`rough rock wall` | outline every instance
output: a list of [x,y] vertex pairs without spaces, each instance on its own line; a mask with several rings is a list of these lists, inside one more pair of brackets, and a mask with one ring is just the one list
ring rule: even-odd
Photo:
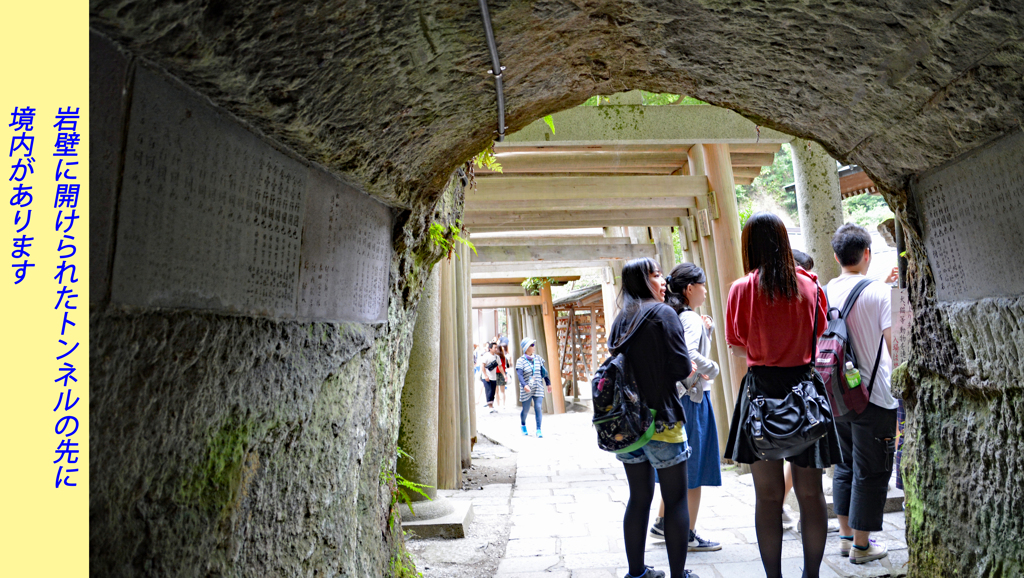
[[[896,190],[905,176],[935,165],[1018,125],[1024,109],[1020,78],[1024,65],[1024,30],[1020,2],[945,2],[934,0],[769,3],[738,0],[490,0],[490,9],[504,74],[509,129],[515,131],[543,115],[578,104],[590,96],[634,88],[687,94],[737,111],[787,133],[821,142],[834,158],[863,165],[875,180]],[[497,126],[494,90],[479,9],[475,0],[427,2],[343,0],[291,3],[268,0],[186,0],[170,3],[147,0],[91,0],[92,24],[141,54],[153,58],[235,114],[335,172],[348,174],[374,195],[402,205],[437,189],[457,165],[486,146]]]
[[909,576],[1024,577],[1024,374],[1021,363],[1024,352],[1024,297],[987,299],[969,302],[939,303],[935,297],[935,284],[920,234],[920,218],[905,191],[885,194],[904,219],[910,265],[910,292],[914,313],[911,359],[893,373],[894,390],[901,392],[908,412],[903,461],[910,568]]
[[[130,216],[120,195],[124,173],[141,160],[123,151],[134,70],[153,66],[95,36],[93,57],[104,59],[93,95],[94,161],[93,195],[101,201],[91,215],[91,226],[97,234],[92,273],[100,290],[94,291],[90,320],[91,442],[90,567],[94,576],[385,576],[400,538],[393,533],[389,519],[392,496],[386,473],[394,468],[401,394],[421,287],[442,252],[429,241],[428,228],[433,221],[448,226],[461,211],[463,181],[454,175],[442,190],[399,212],[390,231],[392,251],[384,257],[389,280],[386,321],[378,323],[311,322],[183,308],[161,308],[120,305],[103,286],[117,282],[113,241]],[[202,191],[209,211],[217,212],[227,181],[210,181]],[[152,243],[191,233],[164,227],[151,230]],[[181,194],[174,186],[159,188],[155,177],[146,195]],[[236,267],[229,248],[221,261],[207,263],[211,268]],[[189,101],[193,118],[212,113],[197,101]],[[258,141],[254,146],[271,149],[270,143]],[[174,101],[179,92],[164,95]]]

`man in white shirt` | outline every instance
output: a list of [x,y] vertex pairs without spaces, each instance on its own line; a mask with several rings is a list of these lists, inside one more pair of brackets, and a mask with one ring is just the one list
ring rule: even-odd
[[[893,466],[897,421],[897,402],[891,394],[891,309],[890,288],[884,283],[873,281],[863,289],[846,318],[846,326],[863,385],[871,390],[868,407],[859,415],[853,412],[836,418],[844,464],[836,464],[833,482],[834,508],[840,524],[841,553],[857,564],[888,556],[886,546],[869,539],[870,532],[882,530],[882,516]],[[838,229],[832,240],[835,257],[842,269],[842,274],[828,283],[826,292],[830,307],[842,309],[850,293],[860,281],[865,280],[871,260],[871,236],[863,227],[848,223]]]

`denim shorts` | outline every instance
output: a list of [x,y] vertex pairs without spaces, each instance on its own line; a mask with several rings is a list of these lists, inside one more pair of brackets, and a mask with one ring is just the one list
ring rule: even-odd
[[628,464],[635,464],[649,461],[655,469],[667,468],[686,461],[691,453],[691,449],[687,443],[673,443],[651,440],[641,448],[632,452],[615,455],[618,460]]

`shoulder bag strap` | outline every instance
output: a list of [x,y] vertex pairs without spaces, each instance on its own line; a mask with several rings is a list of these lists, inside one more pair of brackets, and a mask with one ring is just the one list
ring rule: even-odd
[[874,365],[872,372],[871,378],[869,382],[868,389],[869,401],[873,390],[873,386],[879,365],[882,351],[882,348],[884,344],[884,332],[881,338],[880,337],[880,342]]
[[845,319],[854,304],[862,292],[872,281],[869,279],[863,279],[856,284],[849,294],[840,313],[841,318]]
[[815,281],[815,305],[812,313],[814,321],[813,320],[812,339],[812,356],[811,365],[813,366],[816,360],[817,332],[818,321],[817,320],[817,314],[820,296],[821,286]]

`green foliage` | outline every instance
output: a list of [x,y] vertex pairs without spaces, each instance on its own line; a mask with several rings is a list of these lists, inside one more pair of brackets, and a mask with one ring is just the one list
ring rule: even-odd
[[[429,501],[430,499],[429,495],[422,489],[434,487],[428,485],[416,483],[405,478],[400,474],[395,472],[390,475],[395,485],[392,495],[391,505],[393,506],[400,501],[406,504],[414,514],[415,513],[412,506],[412,493],[418,494]],[[399,458],[406,458],[412,460],[412,456],[399,447],[396,447]]]
[[687,96],[683,96],[681,100],[675,103],[681,105],[706,105],[709,104],[705,102],[692,97]]
[[503,172],[502,166],[498,163],[493,150],[493,141],[489,146],[474,157],[472,163],[477,168],[483,168],[500,173]]
[[771,166],[762,168],[761,174],[749,185],[736,185],[737,202],[741,217],[741,226],[751,214],[759,208],[767,208],[783,212],[793,223],[798,223],[799,219],[795,191],[787,192],[784,187],[794,182],[794,176],[792,160],[792,150],[790,144],[783,144],[781,149],[776,155]]
[[748,205],[739,208],[739,214],[740,228],[742,229],[745,225],[748,219],[753,215],[754,211],[754,207],[752,205]]
[[407,549],[402,544],[392,558],[390,562],[391,570],[391,576],[394,578],[423,578],[423,574],[416,569],[415,563]]
[[880,195],[862,194],[846,199],[842,202],[845,222],[852,222],[868,228],[874,228],[880,223],[895,216]]
[[549,285],[554,282],[554,279],[549,277],[532,277],[523,281],[521,284],[530,295],[538,295],[545,284]]
[[468,239],[461,236],[462,228],[462,220],[457,220],[455,225],[450,225],[447,229],[439,223],[432,223],[428,231],[431,243],[446,252],[449,259],[456,242],[465,245],[476,254],[475,245]]
[[[691,97],[668,93],[654,93],[645,91],[641,91],[643,105],[651,106],[670,105],[706,105],[707,103]],[[608,104],[611,99],[607,96],[595,95],[586,100],[581,106],[599,106],[603,104]]]
[[552,135],[555,135],[556,133],[553,117],[552,115],[547,115],[543,117],[543,120],[548,126],[551,131]]
[[643,105],[651,106],[668,105],[677,103],[680,99],[680,95],[665,93],[653,93],[645,91],[641,91]]

